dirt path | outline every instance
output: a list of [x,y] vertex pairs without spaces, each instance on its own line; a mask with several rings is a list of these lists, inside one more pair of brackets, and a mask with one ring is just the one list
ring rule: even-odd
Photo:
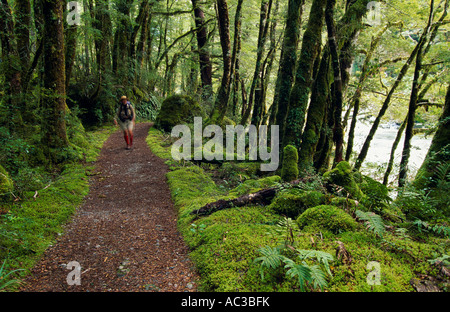
[[[165,175],[168,169],[162,160],[152,154],[145,141],[151,124],[136,124],[133,151],[124,150],[125,145],[121,131],[116,132],[106,141],[96,164],[96,175],[92,177],[90,191],[83,205],[79,208],[71,223],[67,225],[65,232],[52,247],[50,247],[25,281],[24,291],[121,291],[125,292],[146,291],[196,291],[196,281],[198,277],[188,257],[188,250],[177,230],[175,213]],[[72,261],[78,262],[81,267],[81,285],[68,285],[67,277],[71,270],[65,266]]]

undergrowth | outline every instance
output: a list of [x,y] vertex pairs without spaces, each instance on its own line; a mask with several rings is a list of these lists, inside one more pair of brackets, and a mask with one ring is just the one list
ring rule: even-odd
[[[201,290],[208,291],[408,291],[414,291],[411,281],[419,275],[441,277],[437,263],[448,263],[450,248],[447,230],[448,223],[441,222],[437,228],[435,222],[421,223],[406,219],[399,203],[392,203],[385,189],[372,179],[355,177],[355,181],[365,193],[354,192],[358,198],[352,198],[351,192],[335,186],[327,187],[327,179],[318,174],[307,174],[298,185],[283,184],[276,174],[262,176],[253,169],[255,163],[235,162],[211,163],[175,161],[170,156],[171,139],[168,135],[152,128],[146,141],[156,155],[166,160],[171,170],[167,175],[172,197],[178,212],[178,227],[191,251],[190,255],[201,276]],[[269,206],[253,205],[220,210],[206,216],[198,217],[191,212],[219,199],[232,199],[242,195],[252,193],[267,187],[278,187],[279,191]],[[369,283],[368,278],[374,269],[368,264],[379,263],[380,283]],[[277,208],[273,205],[286,205],[290,202],[301,207],[289,211],[291,217],[300,218],[302,222],[282,215],[287,209]],[[310,217],[314,222],[305,224],[302,215]],[[449,283],[441,280],[441,289],[446,290]],[[340,227],[342,222],[348,225],[345,231]]]
[[115,129],[111,126],[83,134],[84,145],[81,149],[85,160],[68,162],[50,170],[43,167],[34,167],[27,162],[16,174],[11,176],[15,186],[10,197],[2,198],[0,216],[0,256],[2,268],[0,272],[0,290],[12,290],[19,285],[20,278],[26,275],[43,253],[55,240],[57,236],[62,234],[64,225],[68,222],[89,191],[89,172],[93,167],[93,163],[98,155],[104,142]]

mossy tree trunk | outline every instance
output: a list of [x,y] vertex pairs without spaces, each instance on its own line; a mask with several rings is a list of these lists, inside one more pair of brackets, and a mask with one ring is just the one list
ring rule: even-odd
[[333,138],[335,145],[335,156],[334,163],[335,165],[343,160],[343,136],[342,117],[343,95],[343,86],[341,74],[341,68],[336,36],[336,30],[334,22],[334,9],[336,2],[335,0],[328,0],[326,5],[325,18],[327,26],[329,47],[331,56],[334,80],[332,87],[333,91],[332,96],[332,104],[334,116]]
[[289,0],[287,17],[286,22],[279,65],[279,70],[277,80],[275,96],[273,104],[271,123],[280,125],[280,134],[285,133],[285,123],[288,110],[289,96],[294,79],[294,75],[296,67],[298,43],[299,43],[301,21],[302,15],[302,8],[304,4],[304,0]]
[[[316,161],[314,165],[317,169],[328,162],[329,152],[332,149],[328,146],[330,143],[330,138],[321,136],[328,136],[333,135],[326,129],[322,129],[323,125],[329,124],[333,129],[334,115],[332,110],[327,110],[329,98],[330,82],[330,65],[331,57],[328,43],[323,50],[320,66],[312,86],[311,97],[305,128],[302,134],[302,138],[299,153],[299,164],[306,167],[313,165],[314,158],[320,158],[320,161]],[[338,41],[339,52],[341,68],[342,88],[344,90],[348,82],[347,71],[352,56],[349,52],[354,44],[355,39],[363,25],[362,18],[366,13],[369,0],[355,0],[348,4],[346,12],[342,18],[338,23],[336,29]],[[320,148],[322,152],[320,157],[315,156],[317,147],[319,142],[323,143]]]
[[239,95],[240,71],[240,57],[242,44],[241,43],[241,30],[242,22],[241,15],[243,0],[238,0],[235,16],[234,31],[234,36],[232,56],[231,63],[231,79],[230,86],[233,92],[231,112],[232,116],[236,116],[237,112]]
[[289,96],[289,102],[285,130],[282,136],[283,147],[290,144],[298,148],[300,147],[302,132],[305,120],[305,116],[309,99],[311,85],[313,81],[313,66],[320,50],[323,22],[324,24],[324,12],[326,1],[320,0],[315,0],[312,5],[309,20],[302,41],[302,48],[297,63],[297,68],[295,76],[295,81]]
[[211,113],[210,118],[213,123],[220,124],[224,117],[227,110],[228,105],[230,77],[231,77],[231,55],[230,51],[231,47],[231,43],[229,25],[229,19],[228,6],[226,0],[217,0],[218,23],[219,25],[220,40],[222,49],[223,67],[223,72],[221,84],[218,91],[213,109]]
[[9,111],[14,111],[13,118],[9,119],[8,128],[16,130],[20,130],[22,127],[22,103],[21,99],[22,83],[22,70],[23,60],[20,55],[18,48],[18,39],[16,38],[15,31],[14,22],[12,18],[12,12],[7,0],[2,0],[0,6],[0,32],[2,52],[2,63],[7,64],[4,67],[5,82],[3,88],[5,98],[5,102]]
[[414,181],[414,186],[421,188],[429,188],[434,186],[436,182],[438,173],[438,167],[445,166],[449,167],[450,161],[450,83],[448,83],[443,111],[439,121],[438,128],[432,140],[432,142],[424,161]]
[[44,43],[44,92],[43,96],[44,110],[43,126],[44,132],[43,142],[51,149],[68,146],[65,118],[66,111],[65,90],[65,60],[63,18],[63,7],[64,1],[58,0],[43,0],[43,11],[45,32]]
[[[259,29],[256,60],[254,72],[252,82],[250,88],[249,94],[248,103],[241,120],[239,124],[245,125],[250,117],[251,123],[255,123],[257,124],[256,120],[260,114],[262,107],[254,107],[255,99],[255,93],[260,86],[262,71],[262,59],[264,51],[264,47],[266,42],[267,37],[269,20],[272,4],[272,0],[261,0],[260,18]],[[255,116],[255,118],[251,117]]]
[[194,9],[195,24],[197,29],[196,33],[197,39],[199,59],[201,81],[202,85],[202,90],[201,88],[203,98],[206,99],[210,97],[212,93],[212,64],[210,58],[210,54],[208,48],[208,37],[207,28],[205,22],[205,15],[202,9],[199,5],[199,0],[192,0],[192,4]]

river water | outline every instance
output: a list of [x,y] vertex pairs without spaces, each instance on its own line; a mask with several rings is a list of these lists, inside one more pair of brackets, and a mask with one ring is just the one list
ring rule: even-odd
[[[385,170],[390,157],[392,145],[396,137],[398,130],[398,126],[384,127],[380,125],[371,143],[366,159],[361,168],[362,173],[367,174],[377,179],[382,181]],[[412,146],[408,168],[408,175],[409,179],[413,178],[422,164],[425,157],[431,144],[432,139],[432,135],[426,136],[422,134],[416,134],[412,140]],[[371,128],[371,124],[362,122],[358,122],[355,129],[354,150],[358,155]],[[404,134],[395,152],[394,165],[394,169],[390,176],[390,182],[398,179],[398,169],[401,159],[401,155],[404,143]]]

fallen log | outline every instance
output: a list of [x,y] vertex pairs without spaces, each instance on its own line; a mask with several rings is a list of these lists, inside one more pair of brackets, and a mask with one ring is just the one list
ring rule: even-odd
[[269,204],[275,196],[279,188],[275,187],[261,190],[255,193],[247,194],[231,200],[219,200],[215,202],[209,203],[197,210],[192,211],[191,214],[200,216],[204,215],[208,215],[216,211],[234,207],[240,207],[252,204],[258,204],[265,205]]
[[[247,194],[231,200],[219,200],[215,202],[209,203],[199,209],[192,211],[191,214],[201,216],[212,214],[213,212],[234,207],[240,207],[252,204],[266,205],[270,204],[272,200],[275,196],[278,191],[283,187],[278,186],[277,187],[267,188],[251,194]],[[285,184],[293,186],[298,184],[302,182],[305,183],[310,180],[307,177],[305,178],[298,179]]]

